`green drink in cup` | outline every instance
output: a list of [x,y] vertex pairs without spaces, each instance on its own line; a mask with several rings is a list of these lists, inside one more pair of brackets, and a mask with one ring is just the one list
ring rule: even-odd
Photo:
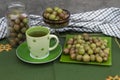
[[[26,33],[27,44],[30,51],[30,56],[33,58],[38,59],[42,59],[46,58],[49,54],[50,49],[51,50],[54,50],[57,46],[59,44],[59,40],[57,36],[52,34],[50,34],[50,30],[48,28],[40,26],[34,26],[36,27],[32,27],[27,30]],[[53,37],[56,41],[57,42],[53,45],[55,46],[50,47],[50,41]]]

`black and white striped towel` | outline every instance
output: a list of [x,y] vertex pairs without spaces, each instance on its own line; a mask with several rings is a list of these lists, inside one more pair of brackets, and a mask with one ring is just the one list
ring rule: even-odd
[[[51,30],[54,34],[54,31],[63,32],[71,30],[69,31],[88,32],[101,32],[106,35],[112,36],[120,38],[120,8],[116,8],[112,7],[111,8],[107,8],[101,9],[94,11],[87,12],[81,13],[72,14],[70,17],[70,24],[67,26],[63,28],[57,29],[55,30],[51,29]],[[43,21],[42,22],[42,17],[40,16],[34,15],[30,15],[30,26],[41,25],[45,25]],[[5,37],[7,32],[6,27],[6,21],[5,17],[4,17],[0,19],[0,39],[4,38]]]

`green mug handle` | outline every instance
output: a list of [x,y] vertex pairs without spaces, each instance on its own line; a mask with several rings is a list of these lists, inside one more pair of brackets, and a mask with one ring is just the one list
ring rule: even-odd
[[54,46],[53,46],[49,48],[50,51],[54,49],[58,46],[59,42],[59,40],[57,36],[52,34],[50,34],[50,41],[52,38],[56,39],[56,44],[55,42]]

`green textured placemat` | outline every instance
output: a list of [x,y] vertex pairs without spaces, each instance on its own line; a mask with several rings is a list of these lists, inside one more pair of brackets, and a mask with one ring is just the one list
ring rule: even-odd
[[[115,39],[112,39],[112,54],[112,66],[98,66],[94,65],[80,64],[62,63],[59,62],[59,59],[56,60],[56,61],[45,64],[39,65],[34,65],[25,63],[18,59],[15,54],[15,49],[13,49],[9,52],[6,53],[5,51],[1,53],[0,54],[0,80],[105,80],[106,77],[110,75],[112,76],[116,75],[120,75],[120,68],[119,70],[120,65],[119,60],[120,62],[120,48],[119,48],[117,43],[116,45]],[[61,42],[62,46],[64,43],[64,39],[59,39],[63,42]],[[3,39],[0,43],[5,43],[5,41]]]
[[64,63],[59,62],[59,60],[58,60],[55,62],[54,63],[55,79],[56,80],[105,80],[107,76],[108,77],[110,74],[111,76],[120,75],[120,61],[119,63],[120,59],[120,49],[116,43],[114,38],[112,38],[112,65],[110,66],[101,66],[97,65],[83,64],[66,63]]
[[[40,65],[36,65],[30,64],[23,62],[17,58],[15,52],[16,54],[16,49],[13,49],[9,52],[5,52],[7,51],[1,52],[0,53],[0,80],[54,80],[54,77],[53,73],[54,75],[53,68],[53,62],[45,64]],[[4,43],[5,45],[6,41],[6,39],[5,41],[4,39],[0,41],[0,43]]]

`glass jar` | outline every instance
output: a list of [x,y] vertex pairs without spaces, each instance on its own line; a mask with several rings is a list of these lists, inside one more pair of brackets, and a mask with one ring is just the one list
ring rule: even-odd
[[7,24],[8,28],[7,26],[7,35],[9,43],[14,47],[16,47],[24,41],[26,40],[25,31],[26,33],[26,31],[29,27],[28,22],[29,24],[28,16],[26,12],[25,5],[23,3],[19,2],[12,2],[14,3],[10,3],[7,8],[7,15],[6,13]]

